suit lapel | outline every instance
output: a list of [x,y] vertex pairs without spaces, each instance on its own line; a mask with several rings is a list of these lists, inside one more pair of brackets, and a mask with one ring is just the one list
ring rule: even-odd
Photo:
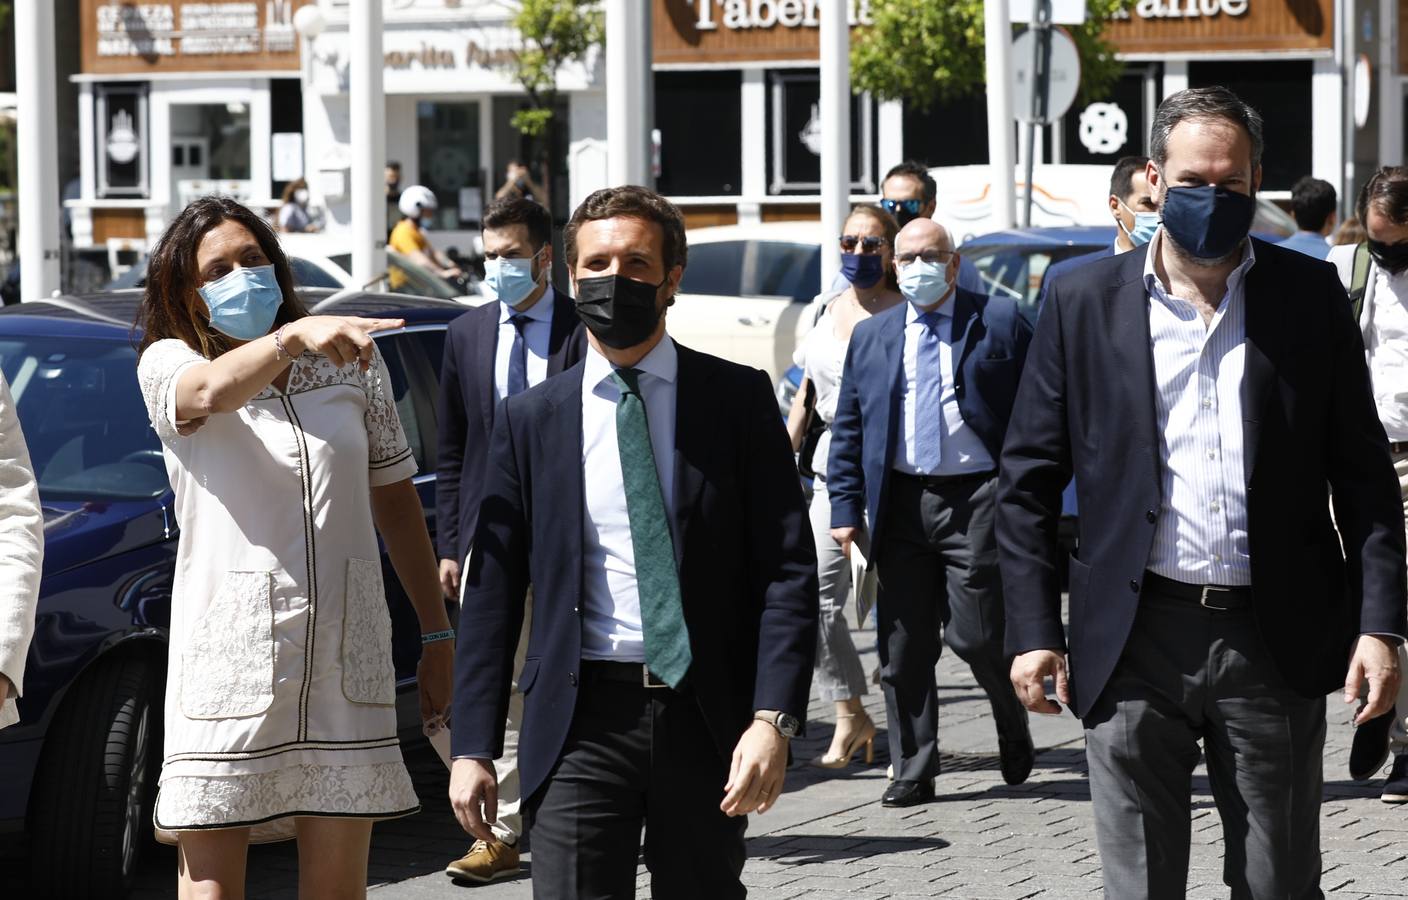
[[1283,316],[1260,298],[1269,295],[1262,287],[1266,272],[1265,266],[1253,265],[1247,274],[1244,289],[1245,345],[1243,378],[1240,392],[1242,405],[1244,470],[1247,483],[1250,484],[1257,460],[1266,408],[1274,393],[1277,377],[1273,361],[1281,341]]
[[492,305],[492,315],[487,315],[484,327],[479,330],[476,343],[474,364],[479,377],[481,408],[487,434],[492,431],[493,413],[498,400],[495,379],[497,337],[499,324],[499,304],[496,300]]
[[1130,433],[1145,444],[1154,461],[1153,468],[1157,478],[1160,455],[1157,431],[1156,394],[1148,303],[1149,298],[1142,274],[1147,251],[1135,250],[1127,254],[1120,281],[1107,288],[1106,301],[1111,352],[1120,368],[1123,380],[1130,393],[1127,406],[1130,417]]
[[678,356],[678,371],[676,383],[676,406],[673,492],[674,546],[677,568],[682,568],[687,529],[697,507],[705,476],[692,460],[702,459],[711,449],[709,425],[715,418],[710,412],[711,400],[696,353],[676,344]]
[[964,291],[958,290],[954,299],[953,318],[950,340],[952,350],[954,378],[956,383],[962,380],[963,365],[969,352],[976,344],[978,340],[970,340],[970,337],[978,337],[977,332],[973,327],[980,317],[981,311],[978,306]]
[[[552,482],[554,495],[559,493],[567,502],[554,505],[552,517],[566,536],[566,546],[579,548],[579,558],[583,531],[584,485],[582,411],[583,366],[579,364],[550,384],[546,394],[548,422],[545,427],[536,429],[540,442],[537,449],[546,461],[543,472]],[[575,564],[567,563],[573,588],[571,596],[580,597],[582,568],[579,559]]]
[[572,299],[562,294],[554,289],[553,313],[551,325],[549,353],[547,368],[548,378],[561,373],[565,368],[567,341],[576,323],[576,316]]

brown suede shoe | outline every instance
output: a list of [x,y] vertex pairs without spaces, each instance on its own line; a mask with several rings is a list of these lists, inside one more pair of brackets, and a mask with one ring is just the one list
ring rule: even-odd
[[518,847],[495,840],[489,843],[478,839],[464,857],[449,864],[444,872],[453,878],[469,880],[478,883],[488,883],[499,878],[515,876],[520,870],[520,856]]

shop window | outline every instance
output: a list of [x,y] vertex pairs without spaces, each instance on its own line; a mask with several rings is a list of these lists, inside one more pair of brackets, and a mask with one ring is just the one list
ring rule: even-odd
[[417,105],[417,151],[419,182],[435,194],[438,204],[433,227],[452,230],[476,225],[485,201],[480,170],[479,102],[445,102],[419,101]]
[[936,102],[926,111],[905,107],[903,115],[903,145],[905,158],[920,161],[932,167],[983,164],[988,163],[988,141],[986,95],[979,90],[969,95],[945,102]]
[[1063,119],[1063,138],[1064,162],[1074,164],[1098,164],[1111,166],[1122,157],[1145,154],[1153,110],[1146,107],[1150,93],[1148,80],[1154,77],[1149,67],[1129,68],[1116,82],[1107,96],[1087,104],[1077,100]]
[[[777,71],[769,73],[769,194],[797,193],[816,194],[820,189],[820,85],[818,71]],[[858,193],[875,193],[878,189],[874,172],[875,141],[874,128],[874,104],[867,93],[851,96],[851,152],[852,191]]]
[[241,99],[217,104],[175,104],[170,107],[171,139],[171,195],[179,209],[198,197],[219,192],[247,202],[255,198],[256,191],[251,181],[251,144],[249,104]]
[[741,192],[742,162],[741,82],[741,71],[714,71],[664,72],[655,74],[655,122],[660,134],[660,171],[656,181],[657,189],[667,196],[706,196],[737,195]]
[[[1311,87],[1314,62],[1306,60],[1278,61],[1190,62],[1188,69],[1189,87],[1224,86],[1261,113],[1264,119],[1263,190],[1288,192],[1296,181],[1311,172],[1313,132],[1315,128]],[[1339,128],[1339,123],[1321,123],[1323,127]]]
[[143,197],[148,196],[148,132],[147,95],[145,85],[129,84],[100,85],[95,86],[96,141],[98,194],[102,198]]

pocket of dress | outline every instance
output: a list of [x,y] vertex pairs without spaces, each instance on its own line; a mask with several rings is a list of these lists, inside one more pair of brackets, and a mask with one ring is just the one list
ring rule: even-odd
[[392,652],[392,628],[386,601],[379,562],[352,558],[347,563],[344,621],[342,644],[342,680],[344,695],[355,704],[392,705],[395,701],[395,679]]
[[253,716],[263,713],[272,705],[274,693],[274,656],[272,592],[272,575],[266,571],[228,571],[207,610],[196,623],[182,657],[181,711],[189,719],[220,719]]

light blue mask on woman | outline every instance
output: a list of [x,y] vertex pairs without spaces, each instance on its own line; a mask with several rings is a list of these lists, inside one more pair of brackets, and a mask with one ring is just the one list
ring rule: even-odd
[[484,285],[488,294],[508,306],[515,307],[530,295],[539,284],[532,274],[532,265],[538,254],[528,258],[499,258],[484,261],[485,276]]
[[273,264],[255,267],[237,267],[226,275],[201,287],[199,293],[209,307],[211,327],[236,340],[253,340],[267,334],[274,322],[283,300],[283,294],[276,277]]

